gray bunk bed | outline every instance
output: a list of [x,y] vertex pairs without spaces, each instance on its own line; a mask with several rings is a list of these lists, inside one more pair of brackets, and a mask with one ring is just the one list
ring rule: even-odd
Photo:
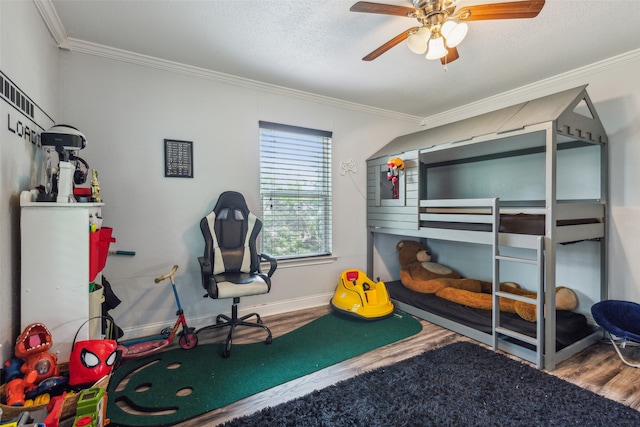
[[[494,308],[499,297],[510,297],[536,304],[538,322],[524,327],[499,310],[478,314],[485,319],[464,319],[457,317],[455,308],[422,301],[439,297],[413,293],[397,283],[387,283],[396,307],[404,311],[534,363],[540,368],[554,370],[557,363],[596,342],[601,336],[586,316],[591,303],[606,298],[606,240],[607,136],[584,86],[582,86],[461,121],[398,137],[369,158],[367,164],[368,275],[376,275],[375,254],[378,234],[391,235],[401,239],[411,238],[430,243],[439,241],[479,245],[490,248],[489,269],[493,283]],[[598,259],[594,282],[586,285],[596,289],[578,290],[579,299],[588,293],[590,301],[581,301],[584,314],[562,312],[555,309],[555,292],[545,292],[555,289],[558,265],[556,257],[558,247],[569,252],[574,242],[588,242]],[[514,297],[498,292],[503,264],[533,265],[537,299]],[[405,164],[394,182],[388,180],[388,163],[391,158],[401,158]],[[447,259],[439,259],[442,264],[450,264]]]

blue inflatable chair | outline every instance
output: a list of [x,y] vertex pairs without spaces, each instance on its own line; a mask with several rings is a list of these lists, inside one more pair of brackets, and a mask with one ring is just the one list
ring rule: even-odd
[[640,304],[632,302],[616,300],[606,300],[594,304],[591,309],[592,314],[595,321],[606,333],[618,355],[624,364],[636,368],[640,368],[640,364],[624,356],[622,350],[628,346],[640,346]]

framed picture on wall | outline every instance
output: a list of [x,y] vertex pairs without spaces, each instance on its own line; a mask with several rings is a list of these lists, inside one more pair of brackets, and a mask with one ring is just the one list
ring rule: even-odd
[[165,170],[165,177],[176,177],[193,178],[193,141],[183,141],[179,140],[165,139],[164,144]]

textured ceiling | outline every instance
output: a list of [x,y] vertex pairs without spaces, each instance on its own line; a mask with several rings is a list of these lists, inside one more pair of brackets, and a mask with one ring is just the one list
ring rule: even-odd
[[[205,1],[185,0],[105,1],[51,0],[69,38],[98,44],[262,82],[419,117],[426,117],[640,48],[640,0],[548,0],[538,17],[532,19],[479,21],[470,22],[468,35],[458,48],[460,59],[448,65],[446,72],[440,61],[431,61],[409,51],[404,42],[369,63],[360,59],[379,46],[417,23],[413,18],[349,12],[354,0],[209,0]],[[496,0],[460,0],[459,6],[492,3]],[[379,0],[380,3],[411,6],[410,0]]]

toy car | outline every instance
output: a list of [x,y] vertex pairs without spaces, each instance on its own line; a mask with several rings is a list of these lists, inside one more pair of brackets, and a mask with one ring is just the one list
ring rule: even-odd
[[393,303],[390,301],[386,287],[383,282],[374,282],[367,277],[365,273],[359,270],[345,270],[340,276],[336,290],[330,304],[334,310],[363,319],[372,320],[378,319],[390,316],[393,312],[394,308]]

